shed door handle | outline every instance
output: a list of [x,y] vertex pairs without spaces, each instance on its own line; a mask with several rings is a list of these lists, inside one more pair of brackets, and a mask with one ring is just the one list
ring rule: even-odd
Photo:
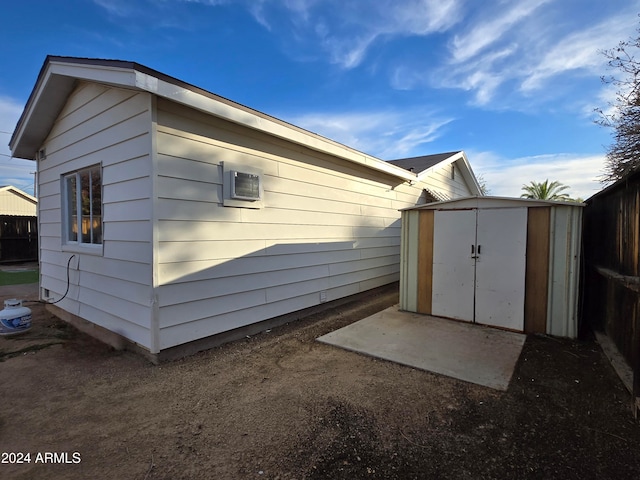
[[481,245],[478,245],[477,248],[477,253],[480,254],[481,254]]

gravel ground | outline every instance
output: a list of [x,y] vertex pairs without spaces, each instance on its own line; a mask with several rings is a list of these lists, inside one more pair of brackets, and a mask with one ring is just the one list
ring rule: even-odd
[[[155,367],[133,353],[115,351],[80,333],[48,314],[41,305],[33,305],[34,325],[30,332],[13,338],[0,338],[0,451],[0,479],[363,479],[511,479],[640,479],[640,428],[631,415],[630,397],[593,338],[575,341],[539,336],[528,337],[508,391],[501,392],[442,376],[367,357],[316,342],[315,338],[397,303],[397,291],[375,295],[188,358]],[[30,454],[30,463],[15,464],[9,452]]]

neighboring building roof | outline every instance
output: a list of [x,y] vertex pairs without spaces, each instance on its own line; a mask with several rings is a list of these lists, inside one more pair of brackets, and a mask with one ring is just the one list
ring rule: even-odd
[[[387,162],[281,120],[232,101],[182,81],[134,62],[115,60],[48,56],[41,69],[34,87],[9,143],[13,156],[28,159],[35,159],[62,108],[79,80],[89,81],[147,92],[224,119],[298,144],[392,176],[406,182],[417,182],[428,170],[418,174],[391,162]],[[458,152],[462,159],[461,166],[463,175],[472,190],[477,189],[479,194],[479,187],[463,152]],[[460,158],[448,157],[445,161],[455,161]]]
[[421,180],[437,169],[440,169],[447,165],[455,163],[458,167],[465,181],[472,192],[478,195],[483,195],[480,186],[463,151],[457,151],[424,156],[393,160],[389,162],[413,172],[417,175],[417,179]]
[[25,216],[36,216],[36,209],[37,199],[25,192],[13,186],[9,185],[10,186],[0,186],[0,215]]
[[460,152],[456,151],[457,152],[452,152],[429,155],[393,160],[388,162],[415,173],[419,173],[428,169],[438,164]]

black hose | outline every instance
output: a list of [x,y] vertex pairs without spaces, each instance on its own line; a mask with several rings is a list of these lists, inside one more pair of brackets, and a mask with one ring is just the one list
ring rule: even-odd
[[75,253],[68,259],[67,266],[67,285],[66,290],[64,294],[61,298],[56,301],[52,302],[46,302],[44,303],[55,304],[63,300],[67,295],[69,291],[70,285],[70,264],[71,260],[75,257]]
[[64,299],[67,295],[69,291],[70,287],[70,264],[71,260],[76,256],[73,253],[69,258],[67,264],[66,273],[67,271],[67,283],[66,290],[63,296],[59,299],[53,302],[49,302],[44,300],[27,300],[22,303],[35,303],[54,304],[58,303]]

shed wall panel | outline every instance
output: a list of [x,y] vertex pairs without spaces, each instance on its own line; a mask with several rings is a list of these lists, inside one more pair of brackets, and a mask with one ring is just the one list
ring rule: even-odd
[[434,211],[426,210],[419,213],[419,222],[418,226],[419,230],[418,260],[417,299],[417,310],[419,313],[432,314],[433,263],[434,235]]
[[550,217],[551,207],[528,208],[527,242],[525,300],[525,333],[546,333],[548,292],[550,229]]
[[556,336],[576,337],[578,332],[578,289],[581,245],[580,234],[582,227],[582,208],[567,206],[556,206],[552,208],[550,224],[551,231],[550,258],[549,262],[550,266],[547,319],[547,333]]
[[401,240],[401,253],[400,276],[399,282],[400,290],[400,309],[417,313],[418,259],[419,231],[418,227],[419,213],[417,210],[408,210],[402,212]]

